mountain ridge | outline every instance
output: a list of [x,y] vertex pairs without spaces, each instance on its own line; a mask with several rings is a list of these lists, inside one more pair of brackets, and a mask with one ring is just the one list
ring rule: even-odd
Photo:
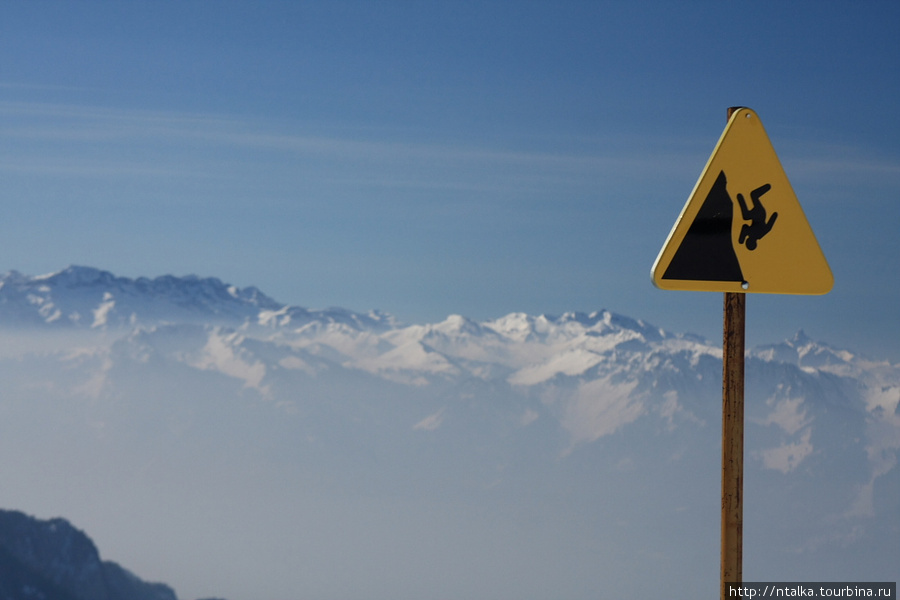
[[[510,339],[523,342],[565,330],[567,325],[582,326],[596,335],[599,329],[614,327],[641,333],[648,342],[673,337],[709,344],[708,340],[691,333],[674,334],[642,320],[605,310],[586,312],[565,312],[560,315],[513,313],[480,322],[453,313],[437,324],[405,325],[389,314],[375,310],[362,313],[338,307],[312,309],[278,302],[254,286],[240,288],[213,277],[163,275],[152,278],[144,277],[131,278],[116,276],[112,272],[88,266],[71,265],[61,270],[46,275],[31,276],[12,270],[0,275],[0,327],[13,328],[32,325],[67,326],[94,329],[149,327],[161,324],[194,323],[223,325],[245,330],[252,327],[275,329],[312,327],[319,328],[327,324],[345,325],[360,330],[368,328],[382,330],[415,327],[425,328],[433,335],[448,334],[454,336],[485,333],[486,329]],[[856,352],[834,348],[813,340],[800,329],[791,339],[750,349],[756,357],[809,363],[814,355],[842,363],[859,356]],[[142,315],[134,309],[146,309],[155,304],[160,305]],[[165,308],[175,314],[165,314]]]
[[225,283],[215,277],[161,275],[152,279],[146,277],[130,278],[117,276],[110,272],[92,267],[71,265],[60,271],[40,276],[28,276],[14,270],[0,276],[0,319],[6,326],[31,325],[65,326],[96,329],[121,328],[165,322],[210,322],[238,326],[249,321],[261,326],[278,326],[322,318],[351,323],[355,322],[373,325],[393,322],[393,317],[372,310],[365,315],[339,308],[311,310],[277,302],[254,286],[242,288]]

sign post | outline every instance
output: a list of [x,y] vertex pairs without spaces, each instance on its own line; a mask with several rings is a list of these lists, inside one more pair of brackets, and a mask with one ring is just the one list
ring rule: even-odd
[[726,586],[729,582],[740,583],[742,578],[743,498],[744,386],[745,313],[746,294],[727,291],[724,296],[723,359],[722,438],[721,523],[720,595],[722,600],[728,597]]
[[737,107],[728,109],[728,123],[702,174],[669,235],[651,270],[653,284],[662,289],[724,292],[723,345],[721,527],[720,600],[728,598],[728,583],[742,583],[745,321],[747,293],[826,294],[833,285],[833,276],[795,195],[757,115],[748,108]]

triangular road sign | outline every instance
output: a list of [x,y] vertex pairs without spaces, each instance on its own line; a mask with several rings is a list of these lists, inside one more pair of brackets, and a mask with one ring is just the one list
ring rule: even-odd
[[741,108],[733,113],[720,139],[652,268],[652,280],[658,288],[678,290],[796,294],[826,294],[833,286],[833,276],[758,116],[751,109]]

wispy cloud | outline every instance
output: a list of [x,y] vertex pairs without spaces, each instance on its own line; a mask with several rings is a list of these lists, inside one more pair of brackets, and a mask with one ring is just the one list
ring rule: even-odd
[[413,430],[433,431],[439,428],[443,422],[445,409],[443,407],[435,413],[424,418],[413,426]]
[[[71,175],[81,167],[85,175],[104,174],[111,169],[61,162],[56,158],[89,148],[90,160],[118,166],[123,163],[122,148],[147,150],[146,160],[164,163],[172,154],[210,161],[236,160],[243,164],[257,164],[278,156],[275,162],[312,161],[329,167],[317,170],[316,177],[325,182],[410,188],[499,192],[515,190],[564,189],[574,186],[598,187],[605,178],[642,174],[650,162],[658,169],[669,163],[683,161],[677,152],[648,158],[646,151],[624,150],[618,140],[594,141],[592,150],[571,149],[554,152],[497,147],[481,142],[464,143],[436,140],[421,141],[429,132],[366,131],[340,131],[318,124],[271,122],[214,114],[142,110],[55,103],[0,102],[2,138],[18,142],[15,154],[10,147],[2,167],[20,170],[39,169],[62,175]],[[170,173],[169,168],[155,167],[162,176]],[[155,172],[144,164],[147,174]]]
[[[395,201],[442,194],[442,211],[469,211],[469,201],[485,205],[521,204],[529,198],[568,200],[612,196],[671,178],[690,179],[699,172],[708,150],[694,139],[671,139],[622,135],[598,139],[527,141],[461,140],[435,137],[426,131],[367,128],[354,129],[327,123],[260,119],[213,113],[153,110],[46,102],[0,101],[0,171],[31,177],[94,179],[101,185],[132,180],[136,186],[191,182],[191,186],[169,189],[191,201],[202,196],[192,185],[214,186],[215,194],[225,198],[239,189],[259,198],[301,194],[331,202],[338,196],[349,202],[370,202],[372,193],[392,193]],[[806,185],[830,182],[832,188],[845,188],[857,182],[900,185],[900,162],[851,148],[826,148],[798,142],[785,154],[790,180]],[[466,205],[455,208],[448,198]]]

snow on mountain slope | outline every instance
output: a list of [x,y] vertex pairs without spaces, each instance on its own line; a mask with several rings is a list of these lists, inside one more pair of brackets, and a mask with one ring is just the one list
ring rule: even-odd
[[[80,266],[33,279],[13,272],[0,278],[0,374],[6,386],[0,405],[0,464],[7,482],[0,501],[19,509],[77,517],[119,559],[182,590],[180,580],[139,567],[149,559],[126,544],[116,528],[135,528],[125,517],[140,509],[168,542],[155,560],[189,579],[190,556],[172,553],[183,533],[211,540],[210,557],[224,565],[246,559],[217,527],[254,542],[256,565],[267,573],[291,555],[310,569],[280,568],[279,598],[299,589],[327,590],[347,560],[370,574],[373,588],[384,597],[422,597],[413,577],[398,582],[398,564],[414,565],[423,583],[462,597],[645,597],[663,580],[688,594],[716,590],[721,348],[695,336],[679,335],[609,311],[534,316],[516,313],[481,323],[454,314],[440,323],[405,325],[382,313],[361,314],[342,309],[313,310],[279,304],[254,288],[238,289],[213,279],[167,277],[131,280]],[[827,579],[835,573],[857,580],[895,580],[900,524],[900,368],[813,341],[801,333],[787,341],[747,353],[745,571],[759,580]],[[227,596],[244,597],[238,576],[218,574],[235,585]],[[663,579],[648,582],[647,565]]]
[[255,288],[241,289],[223,284],[219,279],[211,278],[161,276],[154,279],[117,277],[108,272],[88,267],[70,266],[62,271],[44,276],[28,277],[14,271],[0,277],[0,314],[6,326],[32,324],[97,328],[130,326],[159,320],[174,319],[181,321],[218,321],[239,324],[247,318],[256,316],[261,309],[276,309],[280,306]]
[[164,323],[211,323],[235,326],[246,324],[275,327],[297,327],[313,322],[337,322],[359,327],[375,327],[390,319],[376,312],[360,315],[341,309],[314,311],[279,304],[254,287],[241,288],[226,284],[216,278],[162,276],[151,279],[118,277],[109,272],[82,266],[70,266],[61,271],[43,276],[25,276],[15,271],[0,276],[0,321],[6,327],[40,324],[65,327],[107,329]]
[[[384,313],[363,315],[342,309],[319,311],[281,305],[254,288],[237,289],[214,278],[174,277],[127,279],[88,267],[70,267],[53,275],[29,277],[13,272],[0,277],[0,327],[14,329],[29,324],[51,329],[63,323],[77,329],[121,330],[130,344],[152,339],[164,355],[190,368],[215,372],[240,381],[244,387],[265,393],[281,371],[296,371],[310,377],[332,369],[416,387],[479,380],[527,396],[537,394],[578,442],[595,440],[658,408],[671,416],[687,409],[693,394],[718,384],[721,349],[692,336],[677,336],[642,322],[601,310],[592,314],[568,313],[558,317],[513,314],[480,324],[456,314],[437,324],[402,326]],[[792,340],[749,351],[748,393],[764,398],[763,405],[772,409],[759,422],[780,428],[792,441],[761,455],[772,469],[791,470],[813,451],[804,427],[808,406],[797,387],[814,387],[820,402],[853,388],[864,411],[874,419],[873,430],[891,429],[900,392],[896,367],[813,342],[800,331]],[[889,432],[869,452],[897,448]],[[103,375],[99,372],[79,389],[96,389]],[[777,378],[757,374],[777,370]]]

